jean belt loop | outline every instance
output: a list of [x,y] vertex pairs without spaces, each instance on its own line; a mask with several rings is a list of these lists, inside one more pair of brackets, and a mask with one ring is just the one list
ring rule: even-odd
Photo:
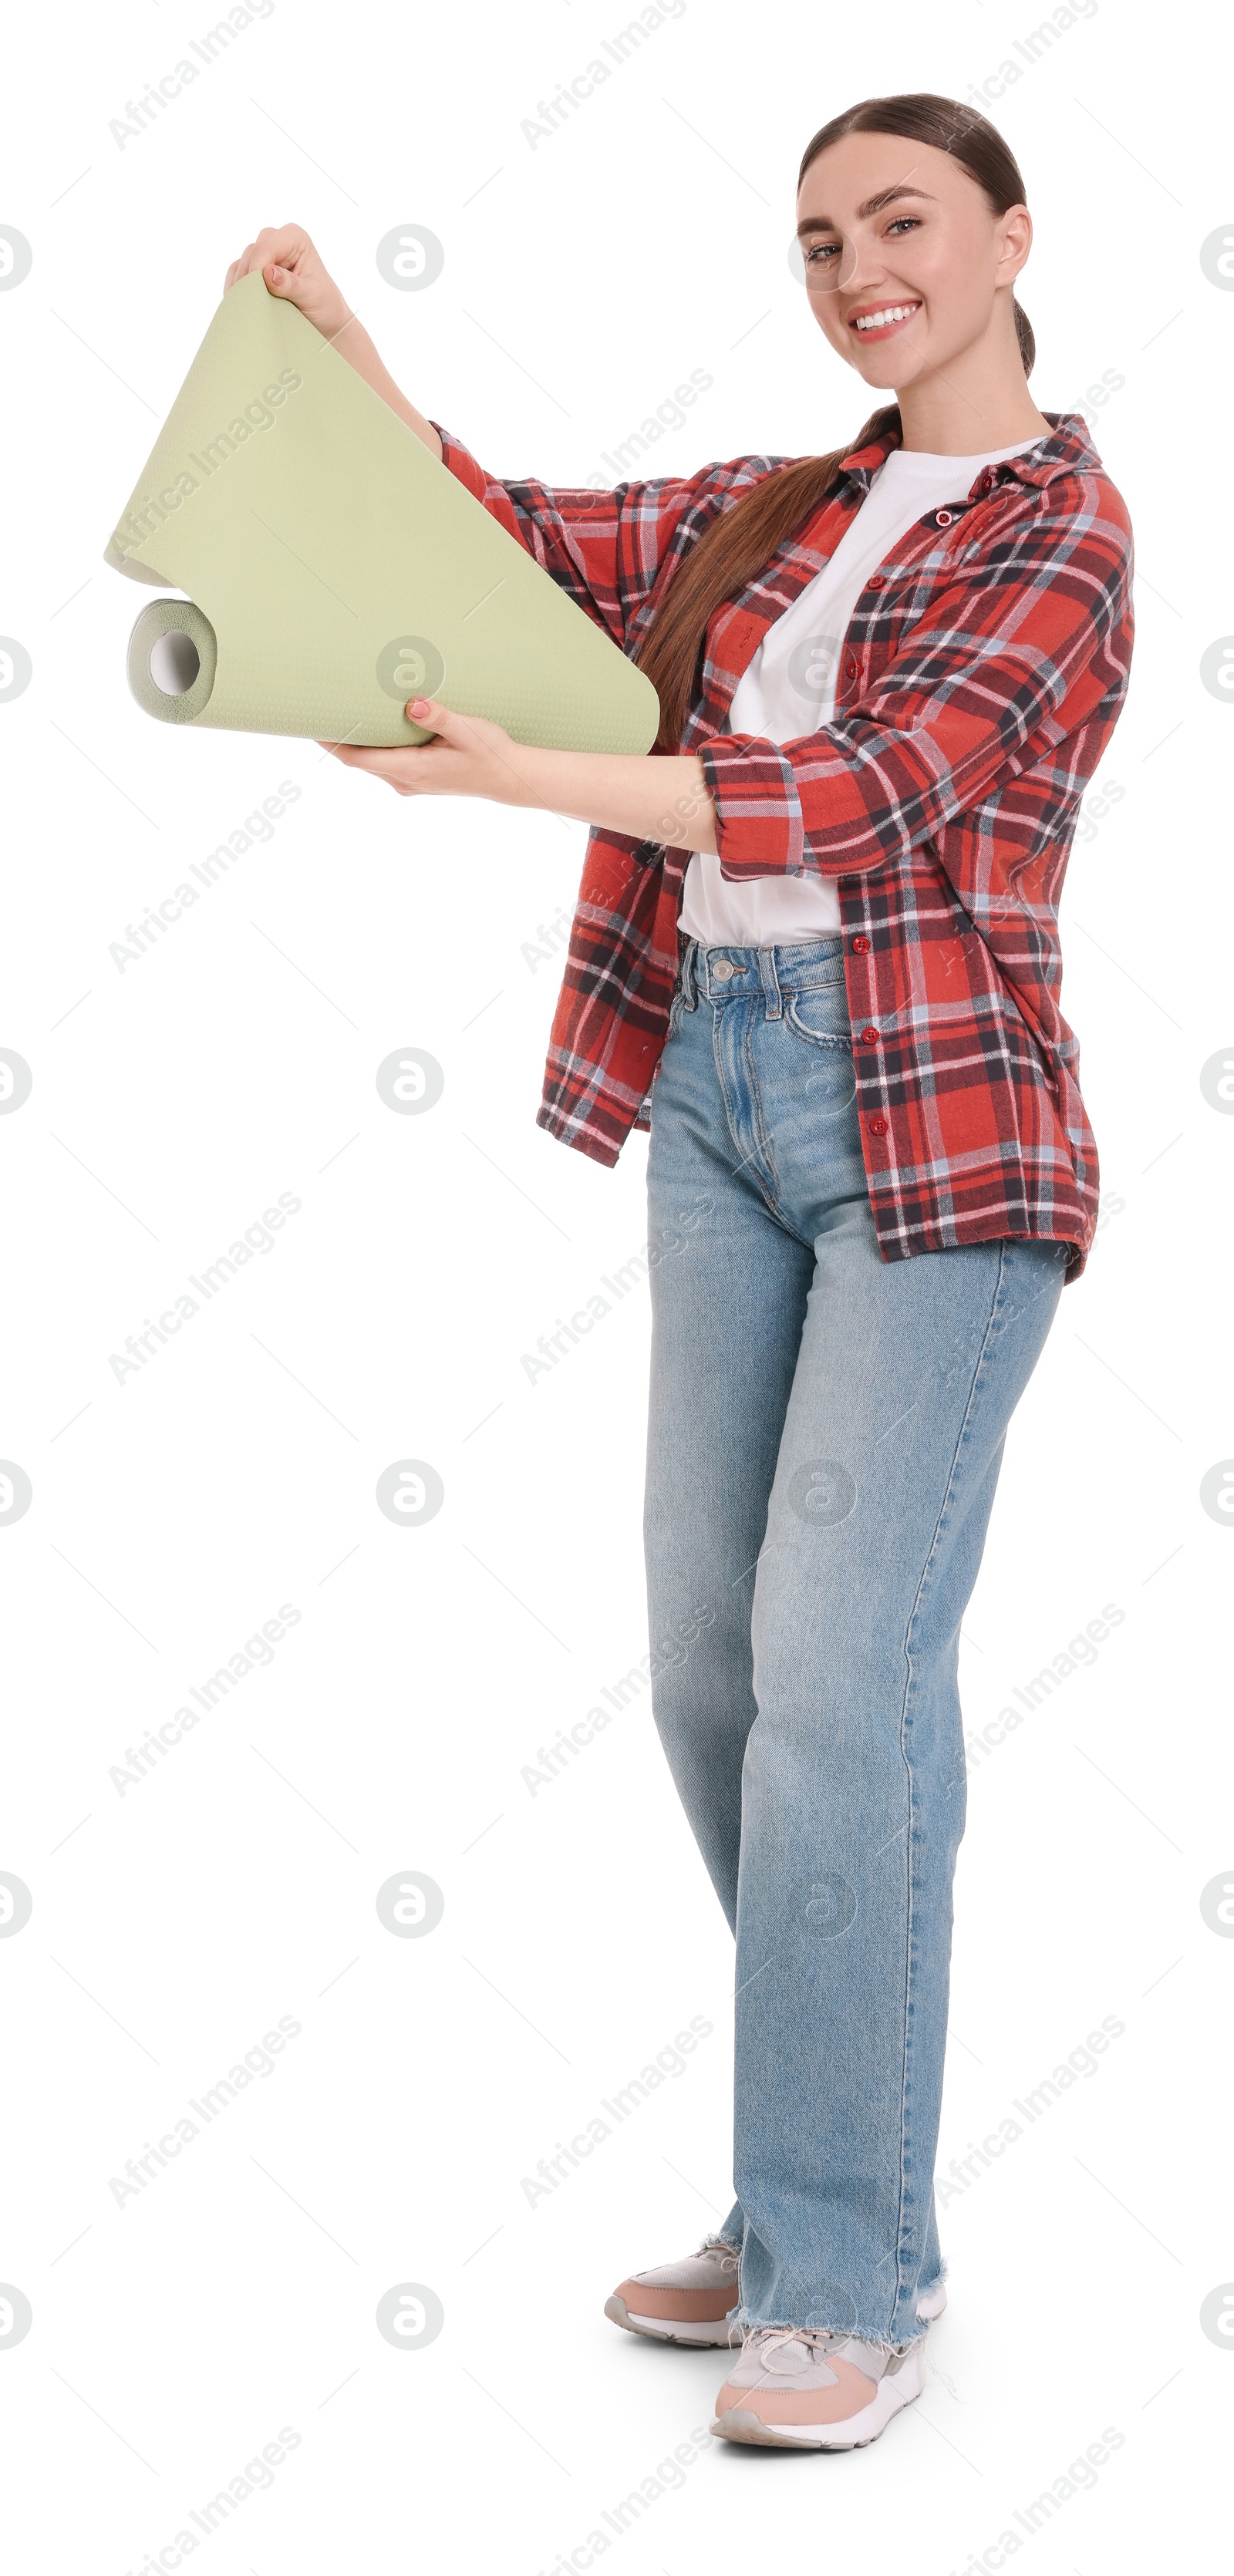
[[688,938],[681,965],[681,985],[684,1009],[692,1011],[697,1007],[697,988],[695,966],[697,944],[693,938]]
[[760,976],[765,1002],[766,1017],[771,1021],[784,1016],[781,990],[777,974],[774,948],[768,947],[758,950]]

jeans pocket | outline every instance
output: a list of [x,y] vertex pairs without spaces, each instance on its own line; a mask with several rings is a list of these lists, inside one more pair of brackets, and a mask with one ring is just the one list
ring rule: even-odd
[[798,1036],[814,1046],[851,1053],[852,1039],[845,984],[841,973],[836,982],[785,995],[785,1015],[788,1024]]

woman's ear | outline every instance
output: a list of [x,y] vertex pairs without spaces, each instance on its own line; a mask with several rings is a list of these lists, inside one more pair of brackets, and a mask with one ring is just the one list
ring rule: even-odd
[[998,247],[996,283],[1006,285],[1015,279],[1025,266],[1032,246],[1033,230],[1031,217],[1026,206],[1020,204],[1007,209],[996,221],[996,243]]

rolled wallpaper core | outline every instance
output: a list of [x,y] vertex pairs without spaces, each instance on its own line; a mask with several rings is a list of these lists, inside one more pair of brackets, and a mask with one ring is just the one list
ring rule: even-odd
[[192,601],[158,599],[144,606],[134,626],[128,648],[127,675],[131,692],[146,712],[168,723],[191,723],[200,716],[211,698],[217,666],[217,642],[212,624]]

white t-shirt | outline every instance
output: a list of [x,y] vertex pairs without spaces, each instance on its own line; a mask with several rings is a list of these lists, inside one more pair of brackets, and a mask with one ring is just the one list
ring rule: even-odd
[[[966,498],[983,467],[1026,453],[1036,440],[968,457],[899,449],[891,450],[830,561],[769,630],[740,679],[729,709],[726,730],[787,742],[820,730],[834,713],[840,653],[858,599],[872,572],[885,560],[901,536],[932,509]],[[768,946],[823,938],[842,929],[835,879],[780,874],[738,883],[723,880],[718,855],[693,853],[686,869],[680,918],[682,931],[705,944]]]

